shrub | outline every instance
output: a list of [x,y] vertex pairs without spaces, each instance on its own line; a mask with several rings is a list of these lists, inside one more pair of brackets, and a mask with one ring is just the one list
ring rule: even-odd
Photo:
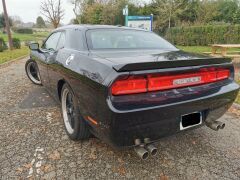
[[21,48],[21,44],[20,39],[16,38],[13,38],[13,47],[16,49],[20,49]]
[[210,44],[219,43],[233,44],[240,43],[240,25],[207,25],[205,26],[197,26],[181,27],[177,27],[171,28],[166,32],[165,37],[167,39],[171,42],[176,45],[197,46],[205,46]]
[[0,38],[0,52],[2,52],[7,49],[8,49],[8,48],[3,38]]
[[29,28],[20,28],[16,29],[17,34],[18,33],[25,34],[33,34],[33,30]]

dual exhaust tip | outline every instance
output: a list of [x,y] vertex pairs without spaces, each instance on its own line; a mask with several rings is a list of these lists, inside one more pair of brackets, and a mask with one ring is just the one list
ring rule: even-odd
[[218,131],[220,129],[224,129],[225,125],[225,123],[218,121],[214,121],[212,122],[206,122],[206,125],[210,128],[216,131]]
[[136,139],[135,141],[135,145],[137,145],[134,149],[137,154],[141,159],[146,160],[149,156],[149,154],[153,156],[155,156],[156,155],[158,150],[157,149],[153,144],[149,143],[150,139],[146,138],[145,137],[143,145],[140,140],[141,139]]
[[[141,159],[146,160],[149,156],[150,153],[153,157],[154,156],[157,154],[158,149],[151,143],[149,138],[145,138],[143,143],[142,144],[140,139],[136,139],[135,142],[136,147],[134,149],[137,154]],[[225,123],[218,121],[213,121],[211,122],[206,122],[206,125],[210,128],[216,131],[218,131],[220,129],[224,129],[225,127]]]

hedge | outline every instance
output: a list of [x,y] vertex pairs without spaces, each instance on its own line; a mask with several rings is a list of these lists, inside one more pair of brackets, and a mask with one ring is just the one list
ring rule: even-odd
[[7,46],[6,43],[3,38],[0,38],[0,52],[2,52],[7,49],[9,48]]
[[15,32],[22,34],[33,34],[33,30],[29,28],[19,28],[15,30],[17,31]]
[[181,27],[177,27],[171,28],[166,32],[165,37],[165,38],[171,42],[176,45],[195,46],[205,46],[211,44],[217,43],[230,44],[239,44],[240,42],[240,25],[210,25],[206,26],[197,26]]
[[13,47],[16,49],[20,49],[21,47],[21,43],[20,39],[16,38],[13,38]]

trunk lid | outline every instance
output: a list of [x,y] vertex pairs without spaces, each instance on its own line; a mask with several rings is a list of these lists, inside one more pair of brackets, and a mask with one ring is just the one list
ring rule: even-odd
[[208,65],[215,64],[213,65],[220,64],[231,63],[231,59],[227,58],[216,58],[198,54],[190,53],[185,52],[180,50],[174,51],[145,50],[139,51],[129,51],[96,51],[92,53],[101,58],[103,58],[109,61],[113,64],[113,69],[119,72],[134,71],[147,70],[160,69],[169,68],[184,67],[191,66]]

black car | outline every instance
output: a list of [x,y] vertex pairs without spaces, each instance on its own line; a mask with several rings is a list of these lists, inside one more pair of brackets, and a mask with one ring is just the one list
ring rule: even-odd
[[26,72],[29,78],[33,83],[45,86],[49,92],[61,105],[66,132],[72,140],[86,139],[92,134],[115,147],[134,147],[139,156],[146,160],[149,153],[155,155],[157,150],[152,143],[165,136],[171,135],[189,129],[194,129],[206,125],[215,130],[223,129],[225,124],[216,120],[222,116],[234,102],[239,90],[239,85],[234,82],[234,69],[230,59],[224,58],[217,58],[184,52],[180,50],[153,32],[137,29],[123,27],[92,25],[73,25],[59,28],[52,32],[40,48],[38,43],[30,44],[31,54],[26,64]]

